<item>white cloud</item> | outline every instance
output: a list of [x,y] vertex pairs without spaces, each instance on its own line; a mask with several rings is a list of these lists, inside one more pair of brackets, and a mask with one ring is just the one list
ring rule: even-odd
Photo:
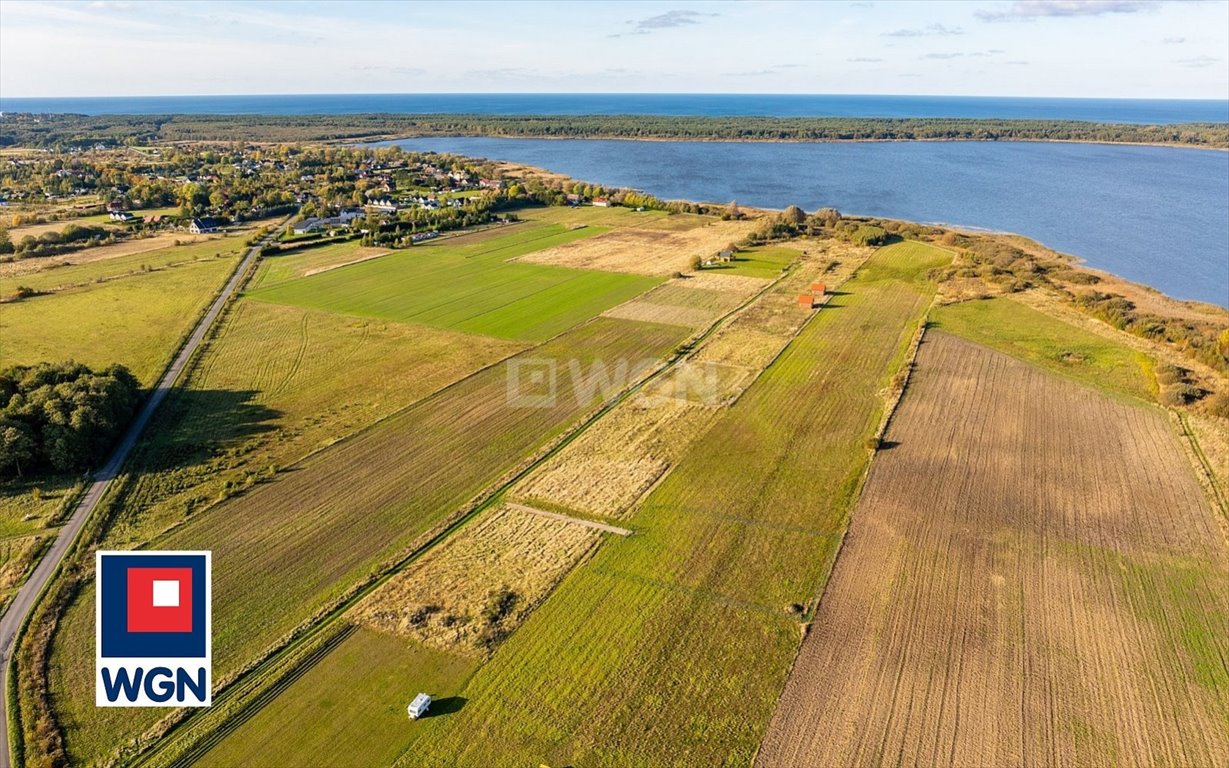
[[987,21],[1029,20],[1048,17],[1098,16],[1108,14],[1127,14],[1155,8],[1159,4],[1154,0],[1015,0],[1008,9],[997,11],[978,10],[975,14],[977,18]]

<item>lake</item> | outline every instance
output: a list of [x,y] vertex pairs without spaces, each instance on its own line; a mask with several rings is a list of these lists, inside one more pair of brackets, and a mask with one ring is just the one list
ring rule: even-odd
[[794,203],[809,211],[828,206],[849,213],[1014,232],[1027,235],[1056,250],[1083,258],[1089,265],[1152,286],[1172,296],[1229,306],[1229,153],[1209,150],[1089,144],[984,142],[786,143],[511,139],[462,137],[409,139],[392,142],[411,150],[445,152],[526,163],[606,186],[639,188],[662,198],[723,202],[778,209]]
[[1074,120],[1125,123],[1229,122],[1229,100],[1053,98],[826,94],[490,94],[462,93],[458,94],[316,94],[33,98],[0,96],[0,112],[108,114],[279,114],[286,115],[387,113],[541,114],[545,115],[612,114],[730,116],[924,118],[929,117]]

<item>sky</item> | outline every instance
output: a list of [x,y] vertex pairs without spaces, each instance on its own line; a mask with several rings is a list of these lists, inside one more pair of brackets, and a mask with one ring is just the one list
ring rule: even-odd
[[771,0],[739,2],[335,2],[155,2],[151,0],[60,2],[0,1],[0,95],[9,97],[336,93],[543,92],[787,93],[1229,99],[1229,0],[968,0],[952,2],[806,2]]

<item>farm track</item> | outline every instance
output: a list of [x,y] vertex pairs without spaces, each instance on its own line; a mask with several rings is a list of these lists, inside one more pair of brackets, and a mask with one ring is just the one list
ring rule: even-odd
[[1162,411],[1120,402],[977,345],[937,331],[926,336],[915,377],[887,433],[892,446],[878,456],[821,603],[755,763],[761,766],[966,765],[1213,765],[1229,754],[1228,641],[1222,629],[1229,612],[1229,558],[1216,520]]

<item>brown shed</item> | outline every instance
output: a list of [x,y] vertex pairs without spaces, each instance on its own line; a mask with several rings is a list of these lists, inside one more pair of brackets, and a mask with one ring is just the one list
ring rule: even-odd
[[814,295],[807,293],[809,294],[800,294],[798,298],[798,306],[809,309],[814,308]]
[[819,282],[813,282],[810,287],[811,291],[815,294],[819,296],[824,296],[826,293],[826,287],[825,283]]

